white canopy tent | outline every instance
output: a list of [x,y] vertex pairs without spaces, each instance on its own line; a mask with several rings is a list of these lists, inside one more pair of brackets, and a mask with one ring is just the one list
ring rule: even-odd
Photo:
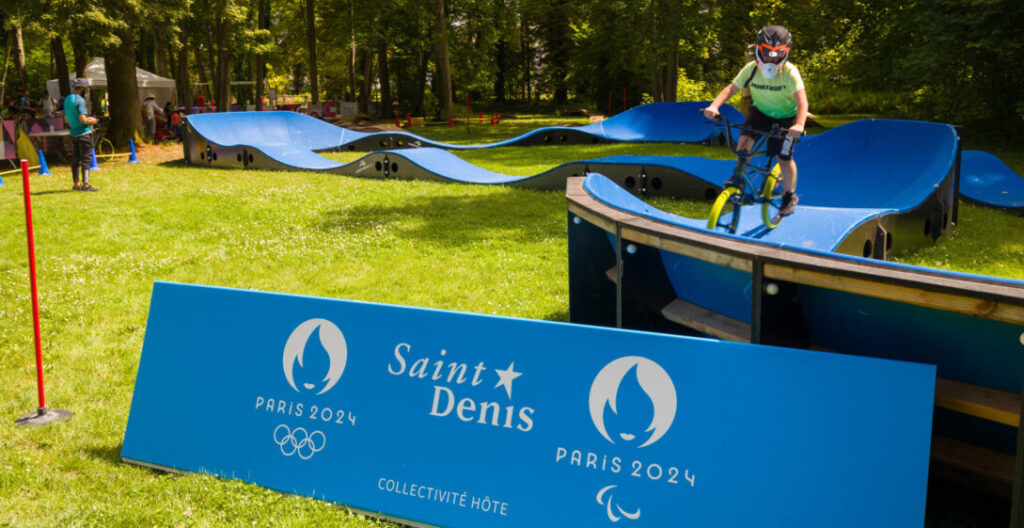
[[[158,104],[162,105],[167,102],[174,100],[176,89],[174,80],[159,76],[153,73],[136,67],[136,76],[140,103],[150,95],[154,96]],[[107,89],[107,80],[103,58],[94,58],[86,67],[86,76],[90,81],[92,89]],[[51,97],[60,100],[59,79],[53,79],[46,82],[47,91]],[[73,84],[74,75],[69,76]]]

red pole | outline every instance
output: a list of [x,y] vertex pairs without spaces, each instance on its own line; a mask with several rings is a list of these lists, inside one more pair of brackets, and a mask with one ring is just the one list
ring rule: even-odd
[[484,114],[481,110],[480,112],[479,119],[481,124],[485,123],[484,122]]
[[39,409],[46,409],[44,389],[41,340],[40,333],[38,295],[34,245],[29,176],[29,165],[27,160],[21,160],[23,186],[29,263],[31,287],[32,307],[35,341]]
[[400,128],[401,126],[400,119],[398,115],[396,113],[395,118],[395,126]]
[[411,114],[406,113],[408,114],[406,115],[407,125],[410,130],[411,129],[413,128],[413,124]]
[[453,118],[450,114],[449,116],[448,125],[450,127],[454,127],[454,123]]

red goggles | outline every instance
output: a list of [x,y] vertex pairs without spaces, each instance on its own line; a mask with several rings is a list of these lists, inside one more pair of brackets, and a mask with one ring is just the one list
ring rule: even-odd
[[783,44],[776,46],[771,46],[767,44],[761,44],[757,46],[762,58],[781,58],[787,55],[790,50],[788,45]]

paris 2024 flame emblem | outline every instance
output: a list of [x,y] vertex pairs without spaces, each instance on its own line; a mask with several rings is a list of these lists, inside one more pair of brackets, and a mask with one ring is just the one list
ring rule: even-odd
[[[618,359],[608,364],[598,373],[591,387],[589,398],[589,410],[594,424],[600,434],[611,443],[616,444],[616,438],[627,443],[637,441],[641,434],[646,437],[638,447],[646,447],[656,442],[666,434],[674,421],[677,405],[676,391],[671,379],[662,367],[649,359],[637,356],[626,356]],[[628,381],[635,381],[654,407],[650,424],[641,431],[630,432],[626,431],[617,433],[614,437],[609,434],[606,422],[606,407],[615,417],[620,414],[618,399],[621,387],[630,372],[635,372],[635,377],[631,377]]]
[[[283,362],[284,375],[290,386],[298,392],[318,390],[317,395],[323,394],[331,389],[340,379],[344,371],[347,360],[347,345],[344,336],[338,327],[326,319],[317,318],[308,320],[299,325],[290,335],[284,347]],[[318,334],[319,347],[312,347],[321,349],[326,352],[328,364],[324,378],[318,383],[303,383],[297,384],[295,380],[295,363],[301,368],[304,364],[304,356],[308,345],[314,333]]]

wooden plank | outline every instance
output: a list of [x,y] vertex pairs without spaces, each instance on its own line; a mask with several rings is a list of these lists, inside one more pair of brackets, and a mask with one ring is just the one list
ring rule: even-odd
[[974,473],[1004,483],[1012,483],[1014,479],[1014,468],[1015,456],[966,443],[939,435],[932,436],[931,458],[938,462]]
[[831,272],[797,268],[780,263],[766,263],[764,273],[767,278],[826,288],[861,295],[931,308],[1017,324],[1024,324],[1024,305],[997,302],[979,297],[939,292],[910,286],[894,284],[884,281],[859,278],[835,274]]
[[615,232],[615,223],[606,217],[596,214],[577,205],[570,202],[568,209],[569,212],[598,227],[608,232],[613,233]]
[[750,343],[750,325],[706,309],[677,298],[663,308],[660,313],[667,319],[676,323],[725,340]]
[[[1019,428],[1019,415],[1022,396],[1014,393],[942,378],[936,378],[935,406],[995,422]],[[809,349],[822,352],[835,353],[839,352],[812,344]]]
[[657,236],[647,232],[623,226],[621,231],[623,239],[633,241],[644,245],[661,249],[714,264],[727,267],[748,273],[752,272],[752,258],[744,256],[738,256],[730,253],[696,244],[688,243],[682,240]]
[[940,407],[1003,424],[1018,427],[1020,423],[1020,417],[1021,395],[994,389],[938,378],[936,382],[935,406]]

